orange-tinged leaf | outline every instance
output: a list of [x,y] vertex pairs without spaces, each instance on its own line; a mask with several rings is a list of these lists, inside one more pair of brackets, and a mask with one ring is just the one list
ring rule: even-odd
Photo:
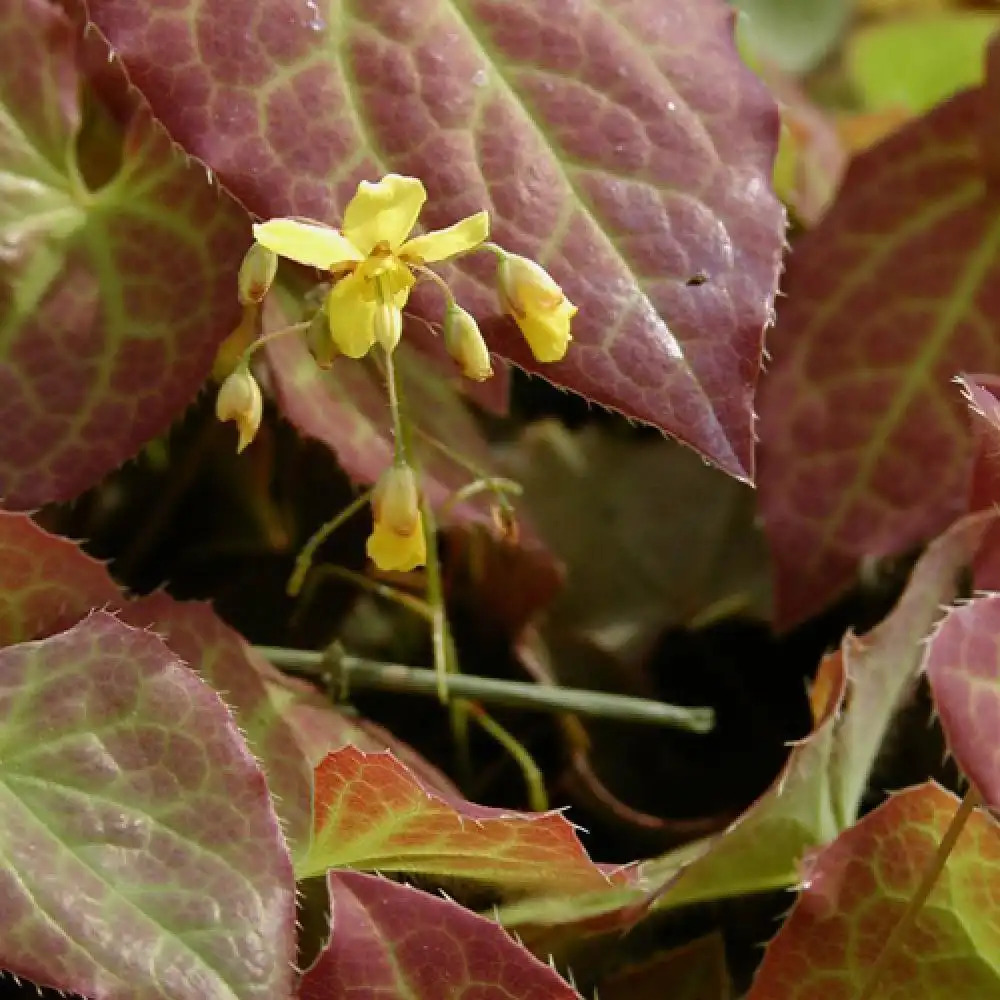
[[950,382],[962,370],[987,371],[1000,367],[1000,199],[984,177],[980,130],[997,127],[996,107],[977,90],[959,95],[854,160],[835,203],[820,224],[797,242],[784,284],[785,297],[770,346],[775,361],[761,388],[760,504],[776,567],[776,604],[778,621],[785,626],[813,614],[851,582],[860,559],[898,553],[942,531],[965,507],[971,448],[960,397]]
[[[897,794],[812,857],[804,868],[802,891],[789,916],[768,949],[746,1000],[854,1000],[865,983],[870,969],[915,892],[960,802],[936,784],[924,784]],[[952,1000],[1000,997],[1000,926],[996,921],[1000,865],[1000,830],[993,818],[974,811],[913,926],[895,948],[875,996],[882,1000]]]
[[299,876],[322,874],[333,868],[353,868],[461,877],[498,886],[512,893],[570,893],[609,887],[613,880],[588,858],[571,824],[559,813],[519,813],[448,800],[427,790],[392,754],[367,754],[350,746],[328,754],[315,771],[315,837]]

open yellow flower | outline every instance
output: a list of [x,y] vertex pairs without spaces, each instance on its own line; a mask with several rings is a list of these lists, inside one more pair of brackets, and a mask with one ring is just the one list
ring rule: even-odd
[[358,359],[366,354],[376,340],[376,312],[380,307],[393,312],[391,317],[382,311],[382,325],[395,330],[395,313],[403,309],[415,280],[412,267],[441,261],[476,248],[488,238],[489,224],[487,212],[478,212],[445,229],[408,239],[427,196],[421,180],[391,173],[376,183],[362,181],[345,211],[341,230],[291,218],[279,218],[254,226],[254,236],[258,243],[280,256],[342,276],[331,288],[327,303],[331,334],[338,348],[347,356]]
[[374,529],[367,541],[366,552],[380,570],[406,572],[426,563],[426,544],[416,478],[412,469],[407,464],[394,464],[382,474],[375,488],[372,499],[374,518]]
[[502,308],[515,319],[535,358],[542,362],[556,362],[563,358],[572,339],[570,331],[571,320],[578,310],[548,273],[535,262],[518,255],[504,252],[500,258],[497,276],[498,290]]

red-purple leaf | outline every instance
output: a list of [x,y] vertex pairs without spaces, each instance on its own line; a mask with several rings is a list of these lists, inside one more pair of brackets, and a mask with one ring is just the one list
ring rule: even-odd
[[223,623],[208,604],[177,602],[164,592],[125,603],[121,615],[128,623],[156,630],[181,660],[193,668],[222,698],[236,716],[246,740],[263,767],[283,825],[284,832],[296,859],[308,843],[312,817],[312,786],[310,762],[289,720],[272,700],[270,684],[281,682],[281,675],[253,652],[239,635]]
[[934,701],[949,748],[960,768],[979,789],[990,807],[1000,808],[1000,746],[996,739],[1000,718],[1000,595],[990,594],[950,610],[939,625],[928,646],[924,665]]
[[282,998],[290,994],[294,936],[294,884],[291,864],[263,776],[223,703],[155,635],[128,627],[106,612],[97,612],[65,633],[0,650],[0,851],[0,966],[39,983],[102,1000]]
[[449,802],[424,788],[409,770],[390,754],[365,754],[352,746],[329,753],[316,770],[314,839],[301,874],[321,874],[334,867],[344,867],[465,877],[519,892],[573,893],[609,887],[613,882],[586,855],[571,824],[560,813],[519,813],[480,806],[460,800]]
[[971,448],[961,399],[951,381],[962,370],[990,371],[1000,364],[1000,198],[987,187],[980,154],[979,129],[995,126],[995,111],[978,91],[962,94],[887,139],[852,163],[836,202],[822,222],[796,243],[784,284],[786,296],[770,346],[775,362],[761,388],[761,506],[777,569],[778,621],[786,625],[814,613],[851,581],[860,558],[897,553],[943,530],[965,508]]
[[[264,766],[289,841],[294,849],[304,848],[310,833],[313,758],[341,744],[337,737],[348,733],[343,718],[318,696],[300,688],[255,656],[239,635],[227,627],[206,604],[178,603],[164,593],[130,601],[121,593],[103,566],[69,541],[45,532],[26,515],[0,511],[0,588],[5,596],[0,612],[0,647],[50,635],[76,624],[94,607],[115,608],[127,622],[162,633],[173,651],[221,694],[235,712],[252,748]],[[385,745],[369,737],[364,746],[375,751]]]
[[579,995],[558,974],[511,939],[500,926],[447,900],[371,875],[338,871],[327,876],[332,906],[332,935],[329,945],[301,981],[300,1000],[579,1000]]
[[0,593],[4,594],[0,608],[0,647],[53,634],[77,623],[95,607],[115,606],[122,600],[122,594],[110,577],[104,565],[83,553],[73,542],[47,533],[26,515],[0,511]]
[[[965,375],[957,379],[969,406],[974,440],[974,458],[968,494],[970,509],[994,509],[1000,500],[1000,377],[989,375]],[[987,531],[973,562],[974,582],[977,589],[990,590],[1000,589],[1000,524],[995,524]]]
[[452,275],[461,300],[483,320],[488,337],[498,352],[558,383],[677,435],[732,474],[753,475],[752,398],[760,361],[762,330],[770,315],[780,261],[785,218],[769,186],[778,126],[777,108],[761,83],[740,64],[733,45],[731,10],[720,0],[471,0],[374,0],[363,5],[292,0],[183,0],[166,8],[149,0],[89,0],[90,15],[111,41],[134,81],[176,139],[206,162],[251,210],[264,216],[296,214],[337,222],[359,179],[393,170],[422,177],[431,197],[423,223],[445,226],[478,209],[490,208],[498,242],[542,260],[581,308],[567,360],[555,366],[535,364],[509,321],[499,321],[488,261],[478,260]]
[[[804,868],[803,890],[788,918],[768,948],[747,1000],[856,1000],[872,966],[915,893],[960,802],[938,786],[926,783],[898,794],[816,854]],[[874,997],[913,1000],[951,1000],[1000,996],[1000,974],[995,957],[1000,953],[996,900],[1000,883],[1000,833],[994,820],[981,812],[973,812],[911,929],[896,944]]]
[[162,431],[192,399],[209,371],[216,347],[239,317],[233,279],[250,232],[246,214],[206,179],[206,172],[177,149],[148,111],[136,108],[122,125],[121,166],[114,178],[90,191],[74,157],[82,89],[75,32],[66,16],[49,0],[9,0],[0,25],[0,242],[4,247],[0,270],[0,495],[8,506],[24,508],[76,496]]

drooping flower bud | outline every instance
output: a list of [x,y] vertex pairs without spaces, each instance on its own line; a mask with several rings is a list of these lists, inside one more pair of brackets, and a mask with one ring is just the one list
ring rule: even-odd
[[241,305],[258,304],[263,300],[270,288],[277,273],[278,257],[273,251],[255,241],[246,253],[241,264],[238,275],[238,296]]
[[256,436],[261,423],[263,403],[260,387],[251,373],[245,367],[239,368],[227,377],[220,388],[216,402],[216,416],[221,422],[234,421],[237,425],[239,433],[237,453],[242,452]]
[[493,375],[489,350],[473,316],[454,302],[450,302],[446,310],[443,327],[443,338],[446,349],[451,357],[455,360],[466,377],[478,381],[483,381]]
[[332,336],[328,317],[324,308],[320,308],[316,311],[306,331],[306,342],[309,350],[319,368],[326,370],[331,367],[334,359],[341,353],[334,341]]
[[390,302],[378,302],[375,307],[374,322],[375,339],[384,350],[389,353],[393,352],[400,341],[402,330],[402,314],[400,308]]
[[565,355],[571,340],[570,321],[578,310],[566,297],[561,288],[547,272],[536,263],[519,255],[503,252],[498,265],[497,278],[498,292],[502,308],[513,317],[521,330],[536,360],[544,362],[560,361]]
[[373,493],[372,500],[374,527],[366,546],[367,554],[380,570],[406,572],[426,563],[426,545],[420,508],[420,497],[415,475],[412,469],[404,463],[395,463],[381,475]]

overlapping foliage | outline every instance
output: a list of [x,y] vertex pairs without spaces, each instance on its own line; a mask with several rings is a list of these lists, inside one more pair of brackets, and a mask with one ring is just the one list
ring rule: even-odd
[[[1000,712],[1000,597],[964,591],[1000,580],[1000,349],[999,46],[995,13],[972,11],[881,17],[867,5],[821,4],[822,32],[805,33],[761,2],[744,41],[758,77],[737,56],[733,11],[721,0],[177,0],[9,0],[0,24],[0,817],[0,971],[89,998],[578,997],[571,966],[606,996],[728,998],[732,988],[719,938],[705,933],[601,966],[609,939],[662,911],[793,887],[799,894],[752,980],[749,998],[854,998],[879,978],[888,995],[927,998],[1000,993],[995,865],[1000,779],[993,738]],[[391,172],[420,176],[429,192],[427,228],[488,209],[498,241],[545,264],[579,309],[566,359],[540,368],[497,307],[491,273],[474,262],[449,265],[447,280],[482,326],[499,371],[489,384],[463,384],[440,342],[434,287],[415,290],[397,360],[430,518],[446,529],[423,577],[403,581],[332,568],[333,575],[410,610],[430,638],[391,633],[391,656],[432,654],[441,669],[528,670],[540,681],[605,684],[655,696],[655,644],[666,631],[766,615],[772,589],[777,629],[812,620],[874,563],[925,546],[890,608],[808,665],[810,725],[753,800],[706,820],[666,821],[629,804],[593,762],[616,743],[563,718],[559,745],[602,820],[678,836],[627,865],[595,862],[566,814],[477,805],[437,769],[399,739],[334,704],[326,687],[280,673],[207,603],[128,594],[104,565],[56,531],[69,507],[18,513],[90,495],[113,508],[119,494],[98,484],[142,451],[178,474],[163,438],[209,382],[219,346],[241,321],[235,277],[257,218],[299,215],[334,225],[359,182]],[[270,342],[255,367],[276,415],[328,451],[354,485],[374,483],[400,446],[374,362],[315,365],[304,340]],[[707,461],[592,426],[578,433],[538,423],[500,447],[490,432],[522,379],[505,362],[673,436]],[[924,679],[947,748],[971,788],[964,803],[931,781],[881,799],[876,763],[899,710]],[[303,527],[272,490],[282,429],[273,426],[244,458],[248,509],[285,556]],[[451,739],[467,756],[475,720],[518,764],[535,795],[545,778],[509,730],[471,704],[451,706]],[[832,116],[811,101],[812,70],[835,57],[860,106]],[[262,317],[267,333],[294,320],[309,274],[286,268]],[[769,587],[749,492],[759,442],[759,512],[776,573]],[[776,187],[797,223],[775,317],[787,222]],[[884,73],[903,50],[921,72]],[[766,331],[771,361],[753,411]]]

